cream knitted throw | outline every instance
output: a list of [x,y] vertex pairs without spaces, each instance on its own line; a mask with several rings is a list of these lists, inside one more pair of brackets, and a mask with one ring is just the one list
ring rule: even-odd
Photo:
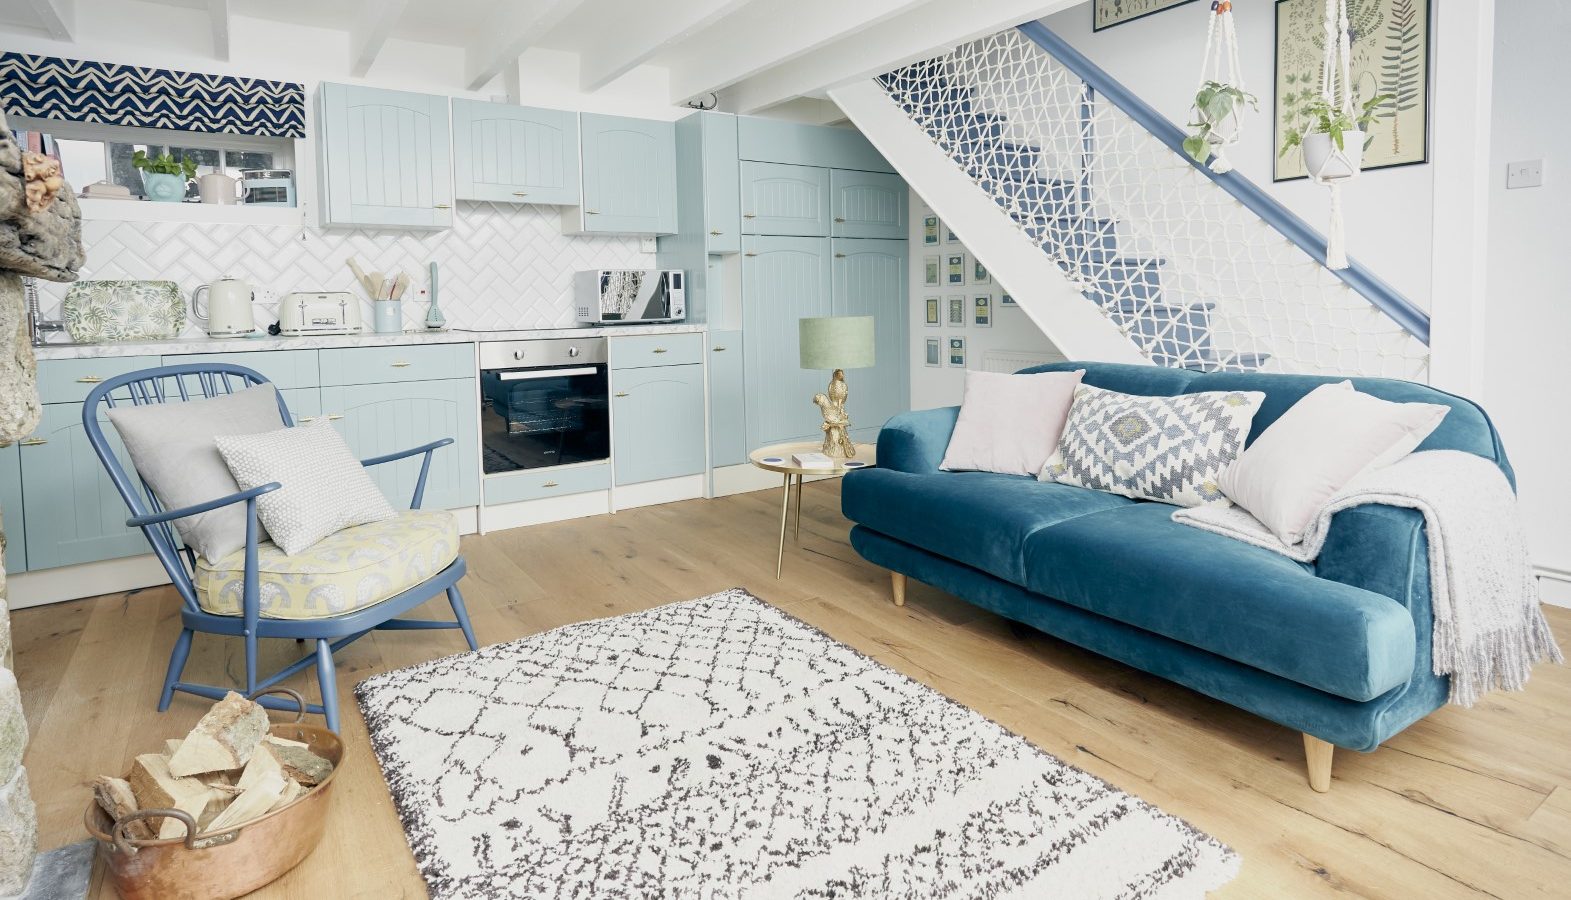
[[1562,662],[1561,652],[1543,615],[1514,494],[1500,469],[1490,460],[1463,451],[1441,450],[1415,453],[1392,465],[1363,475],[1327,501],[1299,544],[1287,545],[1243,508],[1206,506],[1177,510],[1173,521],[1232,537],[1304,563],[1318,558],[1335,513],[1367,503],[1416,509],[1423,515],[1427,532],[1433,617],[1432,654],[1434,674],[1450,676],[1450,703],[1469,707],[1491,689],[1521,690],[1526,684],[1532,665],[1542,660]]

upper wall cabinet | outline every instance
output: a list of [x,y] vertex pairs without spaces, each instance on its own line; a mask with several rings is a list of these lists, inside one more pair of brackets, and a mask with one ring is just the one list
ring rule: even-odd
[[832,223],[832,236],[847,238],[879,238],[893,240],[906,240],[908,192],[905,182],[898,175],[870,172],[833,170],[830,179]]
[[565,233],[624,233],[669,234],[677,231],[677,214],[674,124],[666,122],[589,114],[580,115],[582,205],[564,210],[562,224]]
[[701,130],[701,176],[703,181],[705,249],[710,254],[733,253],[740,251],[740,207],[736,117],[722,114],[698,113],[698,120]]
[[319,95],[319,148],[323,222],[328,225],[372,225],[435,228],[449,227],[452,222],[452,173],[449,135],[448,98],[422,94],[329,83],[322,84]]
[[454,98],[452,108],[455,197],[464,200],[561,205],[578,205],[580,197],[578,115],[573,112]]
[[761,162],[745,162],[741,164],[742,230],[745,234],[828,237],[830,222],[830,189],[829,170],[819,167]]

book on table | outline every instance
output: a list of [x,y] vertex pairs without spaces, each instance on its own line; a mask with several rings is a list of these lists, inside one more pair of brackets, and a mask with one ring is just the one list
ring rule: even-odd
[[793,453],[792,458],[793,464],[800,468],[807,469],[832,469],[835,465],[834,460],[820,452],[807,452],[803,453]]

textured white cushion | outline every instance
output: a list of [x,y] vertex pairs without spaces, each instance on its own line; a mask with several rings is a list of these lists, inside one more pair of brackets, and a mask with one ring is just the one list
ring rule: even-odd
[[[276,391],[272,384],[262,384],[230,394],[204,399],[139,406],[123,406],[107,410],[107,416],[122,439],[133,465],[166,509],[176,509],[234,494],[240,489],[214,444],[214,438],[221,434],[246,434],[273,431],[283,427]],[[183,542],[209,561],[220,559],[245,545],[246,506],[241,502],[173,522]],[[258,541],[268,539],[264,531]]]
[[1074,398],[1075,390],[1084,374],[1084,369],[1067,372],[1012,374],[967,371],[962,405],[941,466],[946,471],[979,471],[1036,476],[1058,442]]
[[1350,381],[1319,386],[1302,398],[1266,429],[1221,478],[1222,491],[1289,545],[1302,541],[1304,531],[1330,497],[1363,472],[1394,463],[1412,452],[1440,423],[1448,411],[1447,406],[1421,403],[1395,403],[1356,391]]
[[281,488],[258,497],[258,514],[275,544],[287,555],[297,553],[341,529],[391,518],[396,514],[337,431],[326,421],[254,435],[217,436],[215,443],[242,490],[277,481]]
[[1081,384],[1055,453],[1045,463],[1039,478],[1140,499],[1154,500],[1183,506],[1228,505],[1217,480],[1241,455],[1253,417],[1265,396],[1262,392],[1244,391],[1201,392],[1171,396],[1130,395]]

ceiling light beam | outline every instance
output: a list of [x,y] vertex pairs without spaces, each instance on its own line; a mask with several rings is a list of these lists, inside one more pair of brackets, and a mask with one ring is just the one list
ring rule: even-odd
[[407,5],[408,0],[363,0],[350,29],[350,64],[351,74],[356,77],[365,77],[381,52]]

